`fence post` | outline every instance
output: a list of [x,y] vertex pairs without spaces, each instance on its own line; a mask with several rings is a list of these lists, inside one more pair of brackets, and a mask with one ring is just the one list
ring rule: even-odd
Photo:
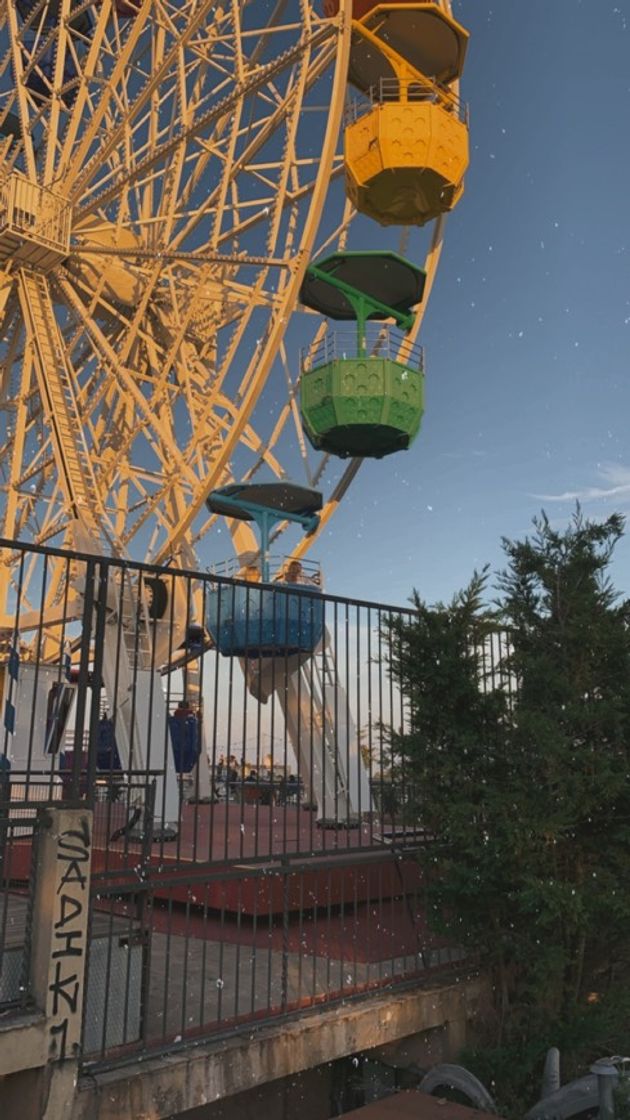
[[74,734],[72,775],[72,798],[78,801],[81,796],[81,774],[83,758],[86,711],[86,701],[90,681],[91,643],[94,603],[95,562],[92,558],[86,562],[83,613],[81,628],[81,646]]
[[289,997],[289,898],[291,867],[285,852],[280,858],[283,880],[283,903],[282,920],[283,926],[282,949],[281,978],[281,1008],[284,1013],[287,1009]]
[[6,756],[0,756],[0,884],[2,884],[4,877],[4,864],[6,847],[8,842],[8,835],[10,816],[10,804],[11,794],[10,775],[8,767],[1,765]]
[[[109,568],[106,560],[101,560],[98,565],[98,583],[92,594],[94,618],[94,649],[92,661],[92,688],[90,714],[89,718],[87,772],[86,779],[86,796],[90,805],[94,805],[97,762],[101,698],[103,686],[103,662],[105,639],[105,624],[106,618]],[[88,654],[90,647],[90,634],[88,634]],[[96,572],[93,580],[96,584]]]
[[35,1004],[46,1015],[47,1056],[48,1066],[44,1071],[41,1120],[56,1120],[68,1112],[75,1092],[81,1043],[83,1000],[85,992],[92,839],[92,811],[85,809],[59,809],[48,807],[38,811],[38,847],[35,872],[31,958],[31,991]]

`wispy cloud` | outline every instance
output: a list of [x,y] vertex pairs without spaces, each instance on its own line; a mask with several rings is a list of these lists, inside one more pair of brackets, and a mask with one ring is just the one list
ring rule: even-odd
[[599,484],[586,485],[578,489],[554,494],[536,494],[530,495],[539,501],[563,503],[579,501],[581,503],[622,499],[623,503],[630,500],[630,468],[619,464],[600,464],[597,473]]

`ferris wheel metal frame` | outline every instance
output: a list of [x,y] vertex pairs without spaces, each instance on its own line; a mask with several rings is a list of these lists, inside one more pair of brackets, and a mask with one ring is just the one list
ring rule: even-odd
[[[275,478],[287,478],[287,454],[302,464],[308,486],[322,486],[332,472],[329,454],[314,455],[306,443],[298,403],[299,379],[287,338],[312,256],[348,246],[356,211],[342,192],[343,155],[339,149],[353,31],[352,0],[341,0],[338,15],[325,18],[309,0],[277,0],[271,4],[205,0],[9,0],[0,10],[0,408],[1,537],[61,544],[84,554],[145,559],[173,570],[194,570],[196,549],[220,516],[204,509],[209,493],[235,480],[248,483],[265,467]],[[118,607],[104,633],[103,681],[110,693],[124,685],[119,726],[121,757],[150,756],[151,731],[140,717],[146,697],[162,695],[156,673],[173,647],[173,630],[151,620],[146,594],[121,575],[111,594]],[[38,569],[36,555],[20,575],[20,630],[47,620],[38,655],[58,659],[59,616],[80,618],[85,594],[66,561],[51,559],[43,601],[29,616],[29,575]],[[317,529],[290,548],[295,559],[305,555],[345,498],[363,460],[351,459],[325,493]],[[297,664],[280,699],[299,756],[300,704],[326,705],[323,684],[311,700]],[[406,341],[416,341],[443,251],[444,216],[434,222],[426,258],[424,299]],[[12,629],[16,588],[10,552],[0,568],[0,630]],[[116,632],[121,610],[143,623],[146,651],[139,678],[137,633],[126,637],[136,648],[122,651]],[[257,541],[247,522],[227,520],[236,556],[257,551]],[[338,772],[335,743],[322,713],[318,758],[329,757],[328,778]],[[176,819],[177,785],[170,762],[162,778],[170,823]],[[273,378],[285,384],[269,422],[260,409]],[[180,589],[171,613],[185,632],[192,598]],[[208,793],[207,751],[201,751],[199,788]],[[322,794],[324,809],[338,797],[337,778]],[[313,345],[323,337],[327,324],[315,318]],[[158,703],[154,717],[163,726],[167,711]],[[450,15],[450,0],[439,0],[438,8]],[[409,233],[403,229],[397,249],[404,250]],[[255,687],[266,692],[263,672]]]
[[[15,89],[0,95],[2,182],[0,226],[4,231],[1,295],[3,348],[5,426],[2,453],[6,495],[2,535],[8,539],[24,537],[128,556],[142,534],[146,559],[194,565],[194,550],[216,520],[201,515],[208,492],[231,479],[235,452],[245,446],[251,461],[241,475],[246,482],[265,466],[279,478],[286,474],[281,447],[289,426],[312,485],[320,484],[330,464],[324,454],[312,468],[300,422],[294,362],[284,339],[312,251],[346,244],[354,215],[349,201],[316,247],[324,206],[344,166],[338,150],[352,30],[351,0],[343,0],[337,18],[319,18],[314,5],[299,0],[300,34],[271,62],[261,58],[262,44],[292,36],[286,0],[276,2],[264,35],[240,24],[242,13],[256,5],[157,2],[72,5],[71,0],[22,0],[21,8],[7,4],[4,30],[10,42],[0,70],[14,69]],[[316,173],[296,172],[300,123],[308,93],[330,71],[333,76],[318,156],[300,161]],[[287,391],[269,433],[256,431],[256,408],[274,365],[283,369]],[[361,460],[351,460],[325,498],[319,532],[329,523],[360,468]],[[436,220],[426,262],[426,294],[411,335],[419,332],[442,250],[444,218]],[[183,447],[169,392],[184,366],[191,405],[185,418],[190,431]],[[203,86],[218,42],[235,67],[213,101]],[[212,161],[207,129],[225,157],[219,180],[200,205],[195,190]],[[163,124],[165,109],[187,102],[185,94],[174,92],[173,71],[181,84],[198,82],[197,104],[189,90],[188,119]],[[274,168],[254,166],[253,161],[280,125],[286,147]],[[286,71],[292,73],[283,98],[279,89],[263,123],[253,120],[252,101],[264,100]],[[275,196],[235,198],[243,168]],[[255,307],[271,307],[263,340],[245,339]],[[216,368],[216,324],[222,314],[232,332],[221,369]],[[248,527],[232,527],[236,552],[256,548]],[[265,222],[258,253],[232,247]],[[251,352],[236,386],[225,389],[246,344]],[[199,248],[190,248],[190,235],[201,228],[210,235]],[[142,438],[147,465],[133,461],[134,449]],[[315,533],[292,550],[302,556],[316,540]],[[305,215],[298,219],[296,196],[309,200]],[[54,58],[47,92],[43,61]],[[228,291],[217,314],[217,284]],[[88,35],[81,18],[97,11]],[[167,166],[166,184],[157,184],[156,171]],[[19,123],[16,136],[5,125],[14,117]],[[250,114],[242,144],[244,106]],[[122,303],[114,299],[117,289],[127,289]],[[234,213],[243,228],[233,234]],[[232,225],[221,224],[231,207]],[[254,276],[250,288],[239,281]]]

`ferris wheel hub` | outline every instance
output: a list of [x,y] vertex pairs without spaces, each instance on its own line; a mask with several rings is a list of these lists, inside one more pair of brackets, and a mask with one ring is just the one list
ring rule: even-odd
[[[113,222],[92,217],[76,223],[74,227],[73,262],[75,271],[87,285],[107,298],[132,307],[140,298],[142,290],[142,274],[133,256],[134,250],[142,250],[143,246],[139,237],[131,229]],[[111,256],[106,253],[109,248],[113,251]]]
[[30,180],[19,172],[13,172],[5,178],[0,187],[0,263],[11,261],[17,265],[48,273],[64,260],[69,253],[72,209],[71,203],[57,193]]

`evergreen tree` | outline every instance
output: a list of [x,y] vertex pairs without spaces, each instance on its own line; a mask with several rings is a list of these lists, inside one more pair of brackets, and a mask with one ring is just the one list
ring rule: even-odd
[[[601,993],[611,978],[611,969],[627,955],[630,920],[630,803],[629,780],[630,708],[630,606],[615,594],[607,574],[613,550],[623,533],[623,519],[616,514],[600,524],[585,520],[579,509],[565,532],[555,531],[544,514],[534,522],[535,534],[521,542],[503,541],[508,565],[499,578],[500,598],[492,615],[483,607],[487,573],[477,574],[451,604],[429,607],[415,594],[416,617],[393,621],[388,632],[391,672],[397,676],[408,706],[409,733],[389,733],[394,762],[411,777],[415,795],[412,810],[434,837],[422,853],[430,917],[435,927],[480,956],[495,978],[497,1042],[510,1033],[539,1029],[541,1023],[576,1014],[590,992]],[[483,677],[498,626],[507,631],[507,653],[500,664],[500,689]]]

